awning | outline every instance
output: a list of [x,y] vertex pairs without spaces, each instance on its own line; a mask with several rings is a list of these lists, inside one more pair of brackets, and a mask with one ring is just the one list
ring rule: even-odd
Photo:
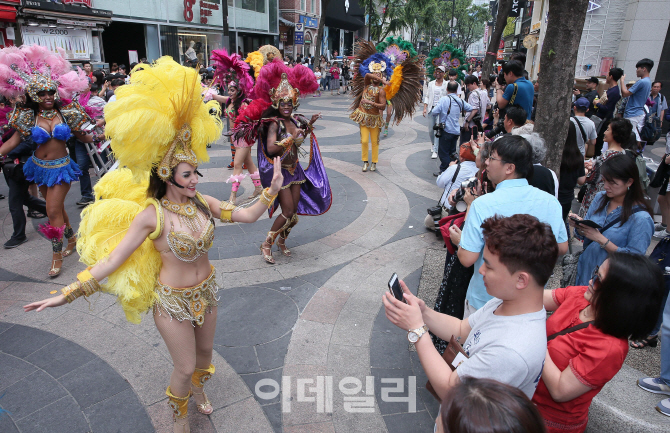
[[279,21],[285,25],[287,26],[294,27],[295,27],[295,23],[281,17],[279,17]]
[[365,26],[364,16],[366,15],[364,10],[360,6],[358,0],[331,0],[328,5],[325,16],[325,26],[332,27],[352,31],[357,30]]
[[87,21],[93,21],[98,22],[102,24],[108,24],[113,20],[107,17],[101,16],[96,16],[79,14],[58,12],[59,11],[52,11],[40,10],[28,8],[24,8],[22,11],[24,14],[28,14],[36,16],[42,16],[46,18],[50,18],[54,19],[63,18],[75,19]]
[[9,6],[0,5],[0,21],[6,21],[15,22],[16,20],[16,12],[17,12],[15,7]]

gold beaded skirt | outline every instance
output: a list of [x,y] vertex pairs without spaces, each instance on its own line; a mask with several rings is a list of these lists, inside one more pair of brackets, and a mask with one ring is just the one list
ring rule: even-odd
[[382,114],[376,115],[366,113],[358,108],[350,114],[349,118],[360,125],[365,126],[371,128],[381,128],[384,124],[383,118]]
[[194,325],[202,326],[204,324],[205,314],[211,312],[211,308],[218,306],[216,295],[218,291],[218,286],[216,282],[216,276],[214,267],[212,265],[210,274],[206,279],[196,286],[185,288],[176,288],[163,284],[158,280],[155,289],[159,299],[154,306],[154,314],[162,314],[163,311],[172,319],[180,321],[188,320]]

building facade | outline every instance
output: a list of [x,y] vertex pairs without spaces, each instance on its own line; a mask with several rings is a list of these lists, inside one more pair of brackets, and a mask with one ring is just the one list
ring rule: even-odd
[[279,9],[280,15],[279,19],[280,37],[278,47],[285,56],[297,57],[299,55],[318,55],[318,48],[315,44],[317,37],[319,24],[321,17],[321,0],[279,0]]

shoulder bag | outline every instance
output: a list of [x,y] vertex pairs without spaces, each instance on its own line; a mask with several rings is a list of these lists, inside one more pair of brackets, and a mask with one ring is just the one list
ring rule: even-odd
[[547,342],[551,341],[556,338],[560,336],[564,335],[583,329],[587,327],[595,321],[588,321],[563,330],[555,333],[548,337],[547,338]]
[[[452,371],[455,371],[458,366],[454,366],[453,363],[454,359],[461,353],[467,360],[468,356],[463,347],[457,339],[452,335],[448,344],[442,356],[442,357]],[[426,384],[426,389],[430,392],[437,401],[441,403],[441,399],[438,395],[433,387],[428,380]]]

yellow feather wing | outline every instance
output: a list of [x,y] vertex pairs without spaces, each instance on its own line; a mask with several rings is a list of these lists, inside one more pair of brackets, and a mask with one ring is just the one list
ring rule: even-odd
[[264,63],[264,58],[263,54],[259,51],[255,51],[250,53],[247,57],[245,61],[249,63],[254,69],[254,76],[257,78]]
[[[95,187],[96,201],[82,212],[82,220],[79,227],[77,247],[81,261],[87,265],[92,266],[109,255],[125,236],[133,220],[148,204],[146,193],[148,181],[134,183],[129,169],[118,169],[104,176]],[[162,263],[159,252],[155,248],[150,240],[146,239],[134,253],[112,274],[108,278],[107,283],[102,285],[103,290],[117,297],[126,315],[127,320],[134,323],[140,323],[142,314],[148,311],[157,299],[154,289]]]

